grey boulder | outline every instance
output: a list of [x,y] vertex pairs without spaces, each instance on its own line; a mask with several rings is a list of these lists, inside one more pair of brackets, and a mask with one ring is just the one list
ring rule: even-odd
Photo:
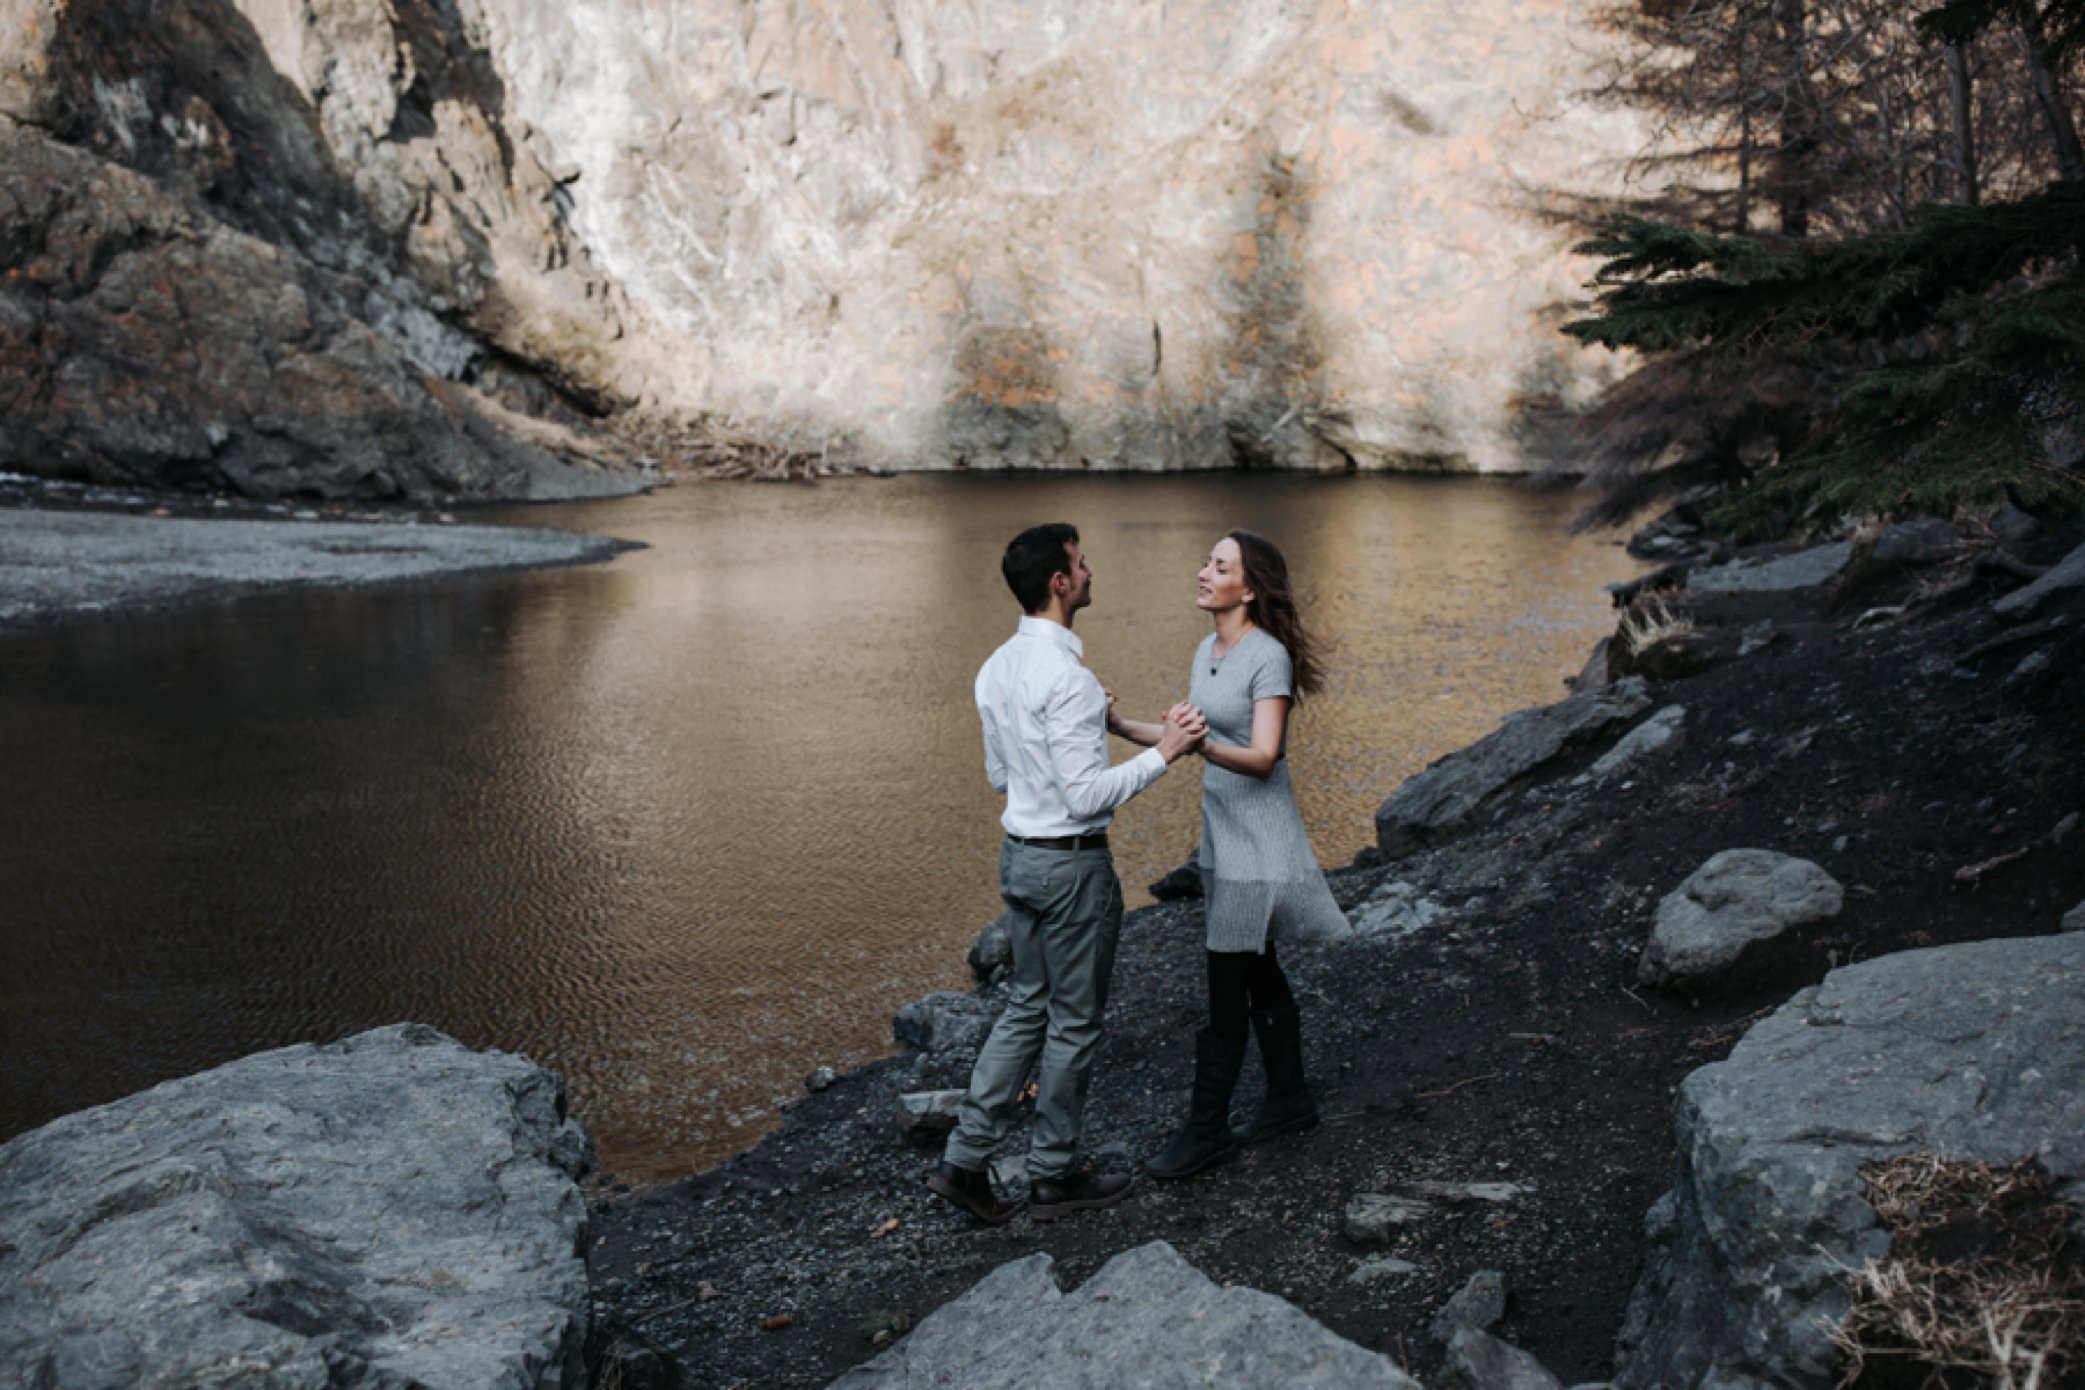
[[1004,1006],[1004,996],[989,992],[974,994],[936,992],[901,1008],[892,1020],[895,1039],[901,1044],[931,1054],[975,1052],[982,1044]]
[[1993,611],[2002,618],[2010,620],[2023,620],[2031,617],[2040,604],[2050,598],[2085,588],[2085,545],[2081,545],[2039,578],[2022,588],[1997,600],[1993,605]]
[[1378,844],[1389,859],[1404,858],[1427,845],[1499,791],[1570,748],[1589,742],[1646,710],[1651,702],[1643,679],[1632,676],[1593,690],[1581,691],[1553,705],[1522,710],[1507,716],[1500,728],[1473,745],[1448,755],[1403,782],[1376,814]]
[[1669,748],[1676,750],[1681,741],[1686,712],[1682,705],[1669,705],[1659,710],[1621,738],[1614,747],[1600,757],[1578,781],[1596,783],[1609,781],[1650,755]]
[[1711,983],[1737,966],[1748,952],[1798,926],[1837,915],[1843,904],[1843,889],[1828,873],[1812,862],[1764,850],[1736,849],[1716,854],[1659,904],[1654,927],[1639,964],[1639,980],[1648,985],[1695,989]]
[[576,1387],[584,1384],[585,1274],[581,1253],[585,1211],[574,1179],[585,1165],[586,1136],[565,1113],[560,1080],[518,1056],[472,1051],[427,1027],[397,1024],[324,1047],[307,1045],[266,1052],[56,1121],[0,1146],[0,1384],[58,1390],[231,1384],[350,1387]]
[[895,1111],[899,1127],[906,1137],[917,1144],[945,1137],[955,1126],[958,1109],[966,1094],[962,1089],[939,1090],[903,1093],[897,1097]]
[[2060,922],[2060,929],[2064,932],[2085,932],[2085,901],[2081,901],[2064,915]]
[[1953,526],[1945,520],[1927,517],[1892,524],[1876,541],[1869,555],[1873,561],[1916,567],[1944,562],[1962,553],[1963,541]]
[[1439,1383],[1455,1390],[1562,1390],[1562,1383],[1528,1352],[1510,1345],[1471,1325],[1458,1325],[1447,1338],[1447,1352]]
[[1277,1296],[1250,1289],[1219,1287],[1163,1242],[1153,1242],[1114,1257],[1081,1287],[1067,1295],[1058,1288],[1051,1257],[1040,1253],[1002,1265],[962,1296],[925,1318],[911,1334],[881,1355],[832,1382],[832,1390],[1084,1390],[1093,1386],[1134,1384],[1145,1390],[1341,1387],[1419,1390],[1390,1360],[1338,1337]]
[[1199,866],[1200,847],[1198,842],[1189,852],[1183,862],[1149,885],[1147,890],[1160,902],[1201,898],[1204,892]]
[[1813,587],[1829,581],[1841,571],[1850,557],[1852,548],[1848,542],[1834,542],[1771,560],[1753,563],[1739,562],[1694,572],[1688,577],[1687,586],[1690,590],[1712,592],[1768,592]]
[[1507,1295],[1505,1277],[1501,1271],[1485,1270],[1474,1274],[1458,1292],[1450,1297],[1436,1315],[1431,1327],[1434,1337],[1444,1342],[1451,1340],[1456,1330],[1464,1328],[1487,1330],[1496,1325],[1504,1315]]
[[1351,918],[1356,939],[1398,940],[1423,930],[1449,913],[1449,909],[1425,896],[1413,885],[1400,881],[1391,881],[1384,884],[1354,910]]
[[2085,935],[2046,935],[1912,951],[1837,970],[1750,1030],[1726,1060],[1692,1072],[1675,1102],[1678,1184],[1651,1209],[1652,1246],[1623,1331],[1620,1386],[1830,1386],[1834,1355],[1824,1329],[1848,1309],[1847,1269],[1887,1250],[1889,1239],[1864,1196],[1859,1168],[1869,1161],[1910,1152],[2003,1163],[2035,1154],[2074,1205],[2085,1192]]
[[1008,914],[1003,913],[982,928],[966,956],[966,961],[979,984],[990,981],[999,969],[1010,968],[1012,960],[1012,945]]

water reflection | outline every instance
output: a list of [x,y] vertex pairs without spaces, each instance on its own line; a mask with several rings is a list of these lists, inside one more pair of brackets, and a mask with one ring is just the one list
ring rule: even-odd
[[[1016,616],[995,569],[1006,537],[1038,519],[1075,521],[1097,570],[1097,604],[1078,621],[1091,664],[1139,714],[1177,699],[1206,620],[1192,605],[1192,574],[1218,533],[1248,524],[1284,545],[1318,627],[1337,643],[1326,694],[1299,713],[1292,745],[1299,801],[1325,862],[1343,862],[1372,837],[1372,811],[1398,780],[1520,705],[1551,699],[1609,620],[1597,587],[1632,570],[1617,548],[1560,536],[1569,501],[1477,481],[1208,475],[1182,478],[911,478],[798,487],[696,486],[645,499],[514,516],[649,541],[611,566],[385,590],[288,595],[0,641],[0,946],[11,966],[0,986],[0,1135],[256,1049],[414,1017],[473,1043],[520,1050],[564,1071],[611,1167],[644,1178],[684,1172],[750,1141],[816,1063],[845,1064],[884,1050],[890,1011],[926,989],[962,986],[961,949],[995,907],[996,800],[983,781],[969,682]],[[1113,838],[1132,897],[1193,843],[1197,779],[1172,775],[1125,811]]]

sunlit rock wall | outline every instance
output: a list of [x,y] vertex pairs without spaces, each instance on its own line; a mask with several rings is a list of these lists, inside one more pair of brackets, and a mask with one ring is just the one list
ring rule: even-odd
[[[994,1],[840,0],[0,0],[0,154],[46,178],[80,156],[146,180],[82,175],[77,199],[0,204],[0,360],[21,371],[0,402],[1,466],[289,491],[512,494],[545,488],[543,459],[583,455],[586,442],[528,424],[719,414],[748,434],[887,466],[1178,468],[1219,466],[1517,468],[1530,411],[1581,401],[1607,368],[1553,331],[1587,269],[1527,206],[1540,191],[1609,189],[1639,136],[1633,120],[1574,99],[1593,78],[1591,0]],[[177,286],[182,245],[213,245],[213,285],[235,322],[209,325],[176,294],[140,301],[126,285]],[[382,417],[377,431],[312,426],[272,373],[293,357],[339,384],[310,409]],[[446,443],[405,467],[387,444],[446,418]],[[177,351],[213,329],[256,350]],[[125,230],[153,197],[165,201],[148,242]],[[519,431],[532,451],[524,466],[498,440]],[[356,394],[370,361],[383,388]]]
[[988,5],[852,0],[569,0],[558,5],[482,0],[488,41],[512,101],[573,171],[574,218],[598,262],[665,330],[654,348],[676,368],[672,397],[901,464],[1169,468],[1221,465],[1514,468],[1526,403],[1580,398],[1603,368],[1553,333],[1553,303],[1576,294],[1587,268],[1562,252],[1570,237],[1520,211],[1536,187],[1609,188],[1639,136],[1633,120],[1576,102],[1599,42],[1582,0],[1221,0],[998,0]]

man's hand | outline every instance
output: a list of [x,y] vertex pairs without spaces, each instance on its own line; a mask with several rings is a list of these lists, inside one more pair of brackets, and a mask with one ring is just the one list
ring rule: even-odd
[[1199,710],[1183,701],[1165,714],[1160,740],[1156,746],[1168,763],[1197,748],[1207,733],[1207,724]]

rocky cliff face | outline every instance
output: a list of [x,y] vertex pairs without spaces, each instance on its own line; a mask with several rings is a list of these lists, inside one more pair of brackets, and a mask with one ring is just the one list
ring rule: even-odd
[[582,427],[617,404],[621,374],[607,360],[632,313],[607,280],[591,270],[559,192],[464,15],[445,0],[380,5],[211,0],[0,0],[0,175],[0,468],[126,482],[332,496],[573,495],[616,485],[584,465],[603,448]]
[[[30,385],[0,397],[9,436],[0,467],[226,477],[251,490],[262,469],[220,463],[213,433],[293,438],[277,454],[331,448],[321,490],[510,491],[533,470],[503,455],[513,409],[582,429],[589,418],[722,416],[766,437],[898,466],[1514,468],[1528,409],[1578,400],[1603,368],[1548,330],[1583,274],[1560,233],[1519,210],[1534,186],[1595,189],[1636,143],[1632,122],[1570,100],[1587,78],[1587,0],[1246,0],[1225,4],[1015,0],[978,9],[916,0],[662,3],[652,0],[0,0],[11,52],[0,56],[0,153],[65,188],[122,187],[247,259],[270,310],[300,296],[323,329],[256,321],[237,334],[271,360],[349,337],[387,364],[370,387],[354,362],[325,413],[373,414],[441,459],[398,464],[362,445],[317,444],[266,410],[212,405],[229,376],[179,360],[196,315],[111,297],[109,268],[180,282],[158,249],[119,230],[86,258],[51,255],[53,208],[0,202],[0,351]],[[235,401],[269,396],[268,377],[239,366]],[[538,432],[527,447],[576,457],[586,441]],[[428,412],[463,421],[428,433]]]

